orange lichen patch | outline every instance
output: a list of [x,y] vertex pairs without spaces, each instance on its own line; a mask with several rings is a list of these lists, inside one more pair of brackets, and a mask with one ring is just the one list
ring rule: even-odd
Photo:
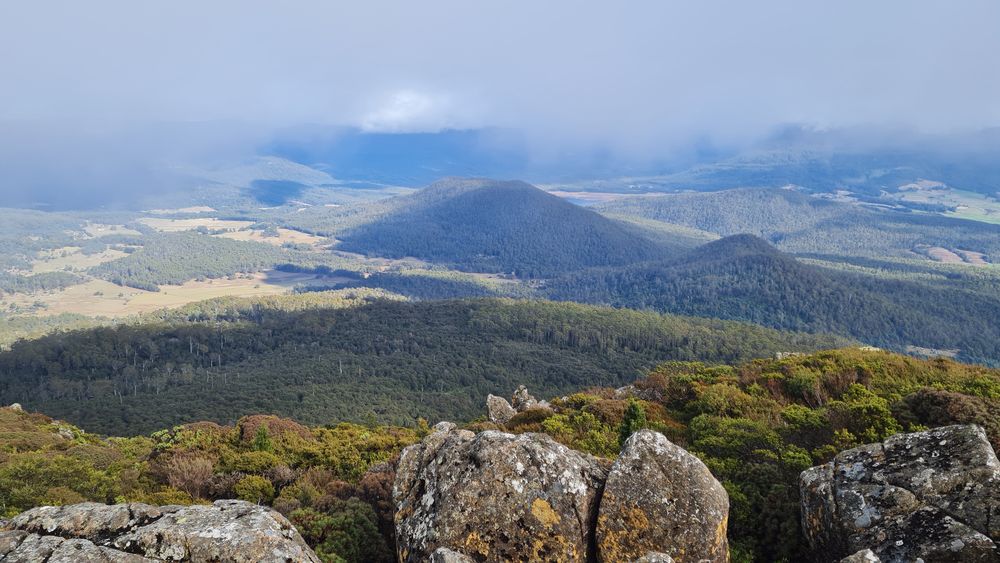
[[[602,562],[635,560],[650,551],[656,551],[657,546],[650,544],[648,536],[644,532],[649,526],[649,522],[645,513],[637,508],[628,509],[619,519],[612,520],[605,515],[600,516],[598,520],[598,529],[604,529],[603,537],[599,540],[598,549]],[[682,561],[675,556],[675,561]]]
[[570,543],[564,536],[555,536],[547,539],[548,543],[540,539],[535,540],[532,544],[530,552],[525,554],[528,561],[543,561],[574,562],[583,560],[575,546]]
[[532,502],[531,509],[532,515],[542,524],[547,528],[551,528],[560,522],[561,518],[552,508],[550,504],[545,500],[541,498],[537,498]]
[[475,553],[483,556],[484,557],[488,557],[490,552],[490,546],[488,542],[483,539],[477,531],[473,531],[465,538],[464,546],[469,553]]
[[727,536],[728,522],[728,513],[724,515],[724,516],[716,530],[711,551],[713,554],[717,554],[721,551],[725,553],[725,561],[729,560],[728,540]]

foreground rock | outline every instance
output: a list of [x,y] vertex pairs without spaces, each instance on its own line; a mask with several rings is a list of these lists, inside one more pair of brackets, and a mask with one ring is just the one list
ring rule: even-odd
[[867,445],[840,453],[833,462],[807,470],[801,475],[802,526],[818,561],[834,561],[850,556],[862,561],[874,557],[884,562],[909,561],[1000,561],[1000,464],[982,428],[975,426],[948,426],[928,431],[892,436],[883,443]]
[[459,556],[478,561],[727,561],[728,555],[725,537],[729,498],[700,461],[654,432],[644,431],[633,436],[609,473],[607,463],[568,448],[541,434],[512,435],[491,430],[477,434],[455,429],[436,432],[402,452],[394,487],[398,552],[401,561],[465,561]]
[[543,435],[534,434],[514,435],[491,431],[474,434],[468,431],[434,432],[421,443],[404,450],[400,459],[394,489],[394,498],[397,504],[396,525],[399,559],[408,562],[425,561],[441,546],[479,560],[494,561],[541,560],[586,561],[600,486],[607,472],[596,459],[568,448]]
[[728,562],[727,526],[729,503],[726,491],[699,459],[672,443],[659,433],[643,430],[631,435],[610,471],[600,503],[596,538],[600,561],[610,562],[634,560],[654,551],[667,554],[677,561]]
[[199,561],[210,562],[320,562],[286,518],[273,510],[241,501],[225,500],[209,505],[157,507],[138,503],[111,505],[84,503],[60,507],[39,507],[25,512],[8,522],[6,531],[0,531],[0,559],[7,561],[86,562]]

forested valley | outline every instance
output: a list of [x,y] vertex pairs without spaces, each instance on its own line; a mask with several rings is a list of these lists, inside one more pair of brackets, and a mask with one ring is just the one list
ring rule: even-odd
[[414,302],[386,299],[364,290],[347,290],[339,294],[308,293],[296,296],[244,301],[221,300],[200,303],[139,323],[64,332],[15,343],[9,351],[0,352],[0,403],[16,403],[106,433],[143,432],[192,420],[234,421],[245,413],[272,412],[310,423],[375,418],[381,422],[407,424],[418,418],[471,418],[487,393],[524,383],[550,395],[589,385],[620,385],[632,381],[640,371],[666,360],[729,361],[835,347],[850,342],[840,337],[787,333],[740,323],[670,316],[565,303],[487,299]]

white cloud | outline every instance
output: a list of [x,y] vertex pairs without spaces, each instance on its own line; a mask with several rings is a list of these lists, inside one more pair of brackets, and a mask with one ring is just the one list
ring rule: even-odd
[[374,110],[362,117],[358,126],[368,132],[387,132],[391,133],[412,132],[430,132],[459,126],[453,114],[454,109],[450,99],[446,96],[435,96],[409,89],[404,89],[387,96]]

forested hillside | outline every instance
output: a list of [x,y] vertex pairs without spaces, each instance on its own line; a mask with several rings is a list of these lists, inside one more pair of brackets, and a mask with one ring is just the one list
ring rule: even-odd
[[1000,225],[917,213],[875,208],[817,198],[801,192],[785,189],[758,189],[754,188],[701,193],[681,193],[650,197],[624,198],[596,207],[610,217],[639,218],[694,228],[725,236],[746,233],[762,237],[787,252],[814,253],[883,257],[888,255],[913,257],[915,248],[926,246],[972,251],[985,254],[991,262],[1000,262]]
[[699,248],[681,259],[614,269],[602,269],[566,276],[550,282],[545,291],[550,298],[706,317],[736,319],[788,330],[827,332],[851,336],[870,344],[902,350],[909,345],[945,350],[957,350],[961,357],[974,361],[995,364],[1000,361],[1000,299],[992,292],[975,292],[958,287],[941,287],[913,281],[889,280],[804,264],[750,235],[728,237]]
[[[338,235],[342,241],[338,249],[393,258],[410,256],[451,265],[459,269],[469,271],[514,273],[520,277],[543,277],[584,267],[621,265],[664,256],[669,250],[637,234],[634,230],[522,182],[502,182],[487,180],[445,180],[411,195],[400,197],[386,204],[388,211],[370,221]],[[689,247],[694,245],[678,235],[676,246]]]
[[524,383],[549,395],[588,385],[620,385],[633,380],[638,372],[665,360],[733,361],[785,352],[830,348],[847,342],[841,338],[783,333],[750,325],[549,302],[497,300],[440,301],[414,303],[367,298],[362,290],[334,299],[319,293],[265,300],[204,302],[164,316],[159,321],[61,333],[14,344],[9,352],[0,352],[0,403],[17,402],[102,432],[145,432],[168,425],[201,419],[230,422],[247,413],[267,411],[313,423],[374,417],[383,422],[408,423],[417,418],[469,418],[476,415],[486,394]]
[[91,274],[117,284],[156,292],[160,284],[178,284],[201,277],[210,278],[222,277],[237,273],[248,273],[270,268],[283,261],[283,252],[270,245],[253,242],[237,241],[191,232],[181,232],[152,235],[143,240],[143,246],[126,257],[91,268]]

